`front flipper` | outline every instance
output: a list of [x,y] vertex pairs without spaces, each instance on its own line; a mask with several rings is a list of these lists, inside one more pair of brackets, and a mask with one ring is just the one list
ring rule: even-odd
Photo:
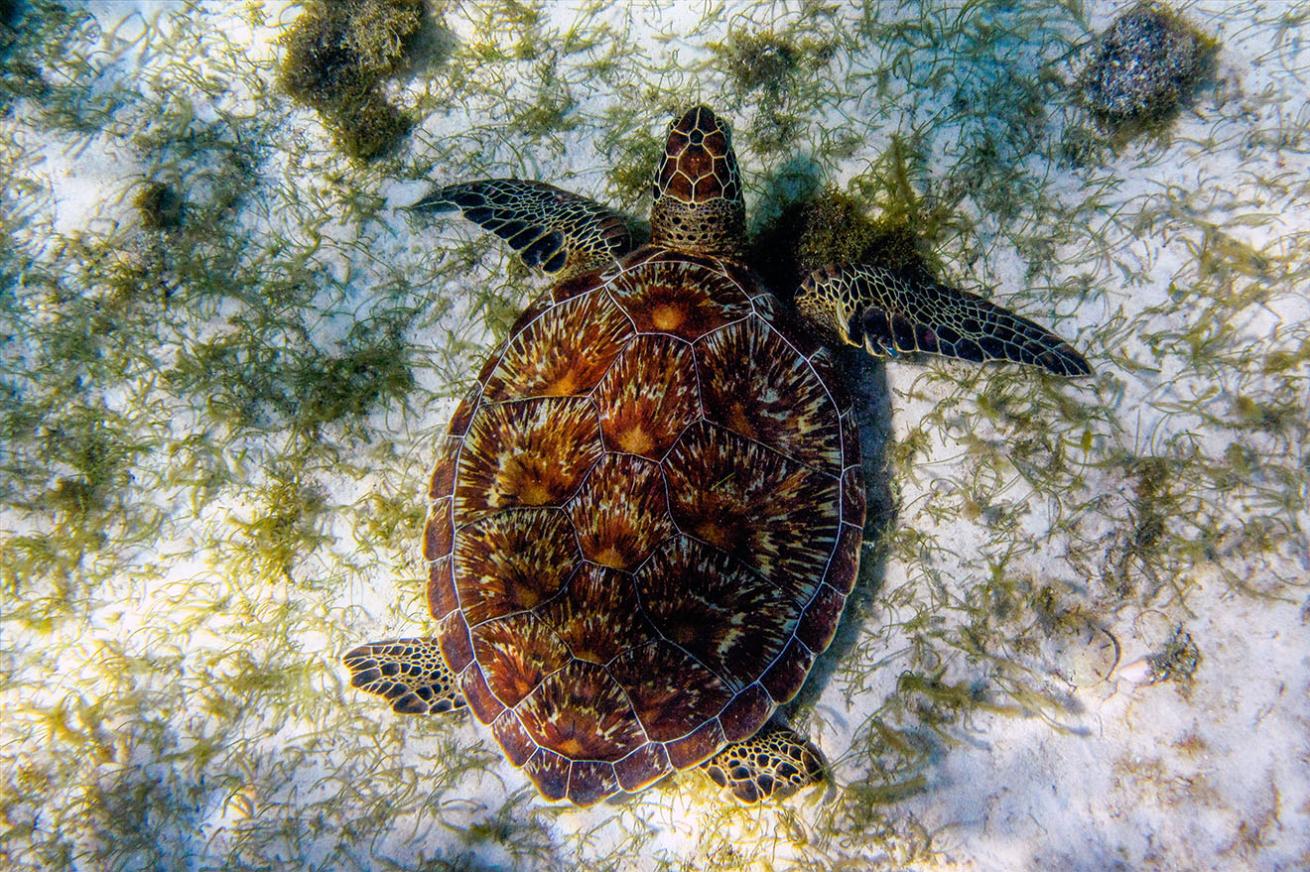
[[458,209],[465,217],[505,240],[520,256],[525,265],[556,274],[566,268],[572,273],[607,265],[632,248],[631,238],[623,217],[599,203],[543,183],[510,179],[495,179],[445,186],[432,191],[409,208],[419,213],[438,213]]
[[394,711],[406,714],[422,714],[447,711],[463,707],[466,703],[456,689],[456,678],[445,663],[436,638],[402,638],[370,643],[353,649],[343,657],[343,662],[351,672],[351,686],[383,697],[391,703]]
[[728,745],[700,766],[701,771],[718,786],[741,802],[751,803],[771,798],[783,798],[804,787],[822,780],[824,769],[819,752],[803,738],[792,730],[771,721],[752,737]]
[[863,345],[871,355],[895,357],[901,353],[924,352],[973,361],[1005,360],[1038,366],[1064,376],[1086,376],[1092,372],[1085,359],[1068,344],[1039,325],[972,294],[953,289],[926,278],[920,278],[867,264],[817,269],[802,284],[795,299],[798,310],[828,336],[855,346]]

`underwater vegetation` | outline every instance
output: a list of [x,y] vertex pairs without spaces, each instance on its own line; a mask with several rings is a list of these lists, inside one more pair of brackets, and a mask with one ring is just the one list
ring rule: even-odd
[[1149,2],[1139,4],[1120,14],[1097,39],[1093,56],[1080,76],[1081,99],[1102,124],[1114,130],[1139,129],[1166,123],[1212,68],[1219,42],[1200,32],[1166,4]]
[[[1303,759],[1310,466],[1310,225],[1310,3],[1198,0],[1175,7],[1224,46],[1164,135],[1065,161],[1066,136],[1089,110],[1072,87],[1097,51],[1096,30],[1133,6],[1113,2],[639,3],[478,0],[427,6],[412,37],[413,4],[371,6],[394,40],[299,81],[316,93],[385,99],[379,159],[353,158],[329,110],[306,112],[280,86],[298,18],[361,8],[356,3],[25,3],[0,30],[0,814],[0,868],[672,870],[1305,868],[1310,795]],[[494,240],[453,226],[417,231],[394,211],[432,183],[501,175],[550,181],[642,216],[667,117],[699,100],[731,119],[757,244],[787,271],[840,254],[922,260],[939,278],[1041,319],[1089,353],[1098,375],[1077,387],[998,369],[890,363],[856,386],[885,412],[888,529],[864,550],[870,580],[842,618],[841,648],[786,716],[826,752],[834,780],[825,801],[742,811],[684,780],[584,814],[543,806],[466,718],[420,724],[373,716],[336,665],[355,641],[423,625],[422,495],[436,443],[482,361],[538,289]],[[423,41],[437,14],[454,38],[434,57]],[[355,76],[360,62],[388,71],[369,87],[332,89]],[[1134,662],[1151,682],[1118,678]]]
[[412,121],[388,99],[383,89],[384,82],[402,68],[423,25],[426,8],[424,0],[311,0],[284,38],[285,53],[279,80],[285,91],[295,99],[317,110],[344,151],[349,155],[366,161],[393,149],[410,128]]

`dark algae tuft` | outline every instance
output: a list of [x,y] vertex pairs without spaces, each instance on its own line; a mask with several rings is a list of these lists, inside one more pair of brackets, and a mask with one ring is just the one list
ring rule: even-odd
[[[926,208],[911,183],[908,147],[897,135],[868,175],[854,182],[857,194],[844,193],[831,185],[800,196],[783,206],[779,215],[758,229],[752,243],[752,257],[771,287],[781,292],[794,287],[811,271],[834,263],[859,262],[929,276],[936,272],[932,248],[942,222],[940,210]],[[877,217],[870,217],[864,203],[870,203]]]
[[386,79],[396,74],[406,61],[424,22],[425,8],[423,0],[322,0],[310,3],[285,38],[286,51],[279,77],[282,87],[294,99],[317,110],[332,131],[340,147],[350,156],[368,161],[387,152],[408,132],[412,121],[388,99],[381,88]]
[[1217,47],[1216,41],[1196,30],[1165,4],[1142,3],[1119,16],[1099,38],[1091,61],[1081,75],[1079,97],[1103,126],[1130,136],[1142,130],[1167,124],[1211,68]]
[[183,202],[179,193],[172,187],[164,183],[155,181],[147,183],[136,195],[133,202],[141,218],[142,226],[151,230],[173,230],[181,226],[183,215]]

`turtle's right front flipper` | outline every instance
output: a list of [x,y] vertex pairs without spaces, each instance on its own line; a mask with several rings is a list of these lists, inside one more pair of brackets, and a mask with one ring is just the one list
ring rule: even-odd
[[381,696],[390,702],[394,711],[405,714],[422,714],[447,711],[465,706],[465,701],[458,691],[456,678],[447,665],[435,638],[402,638],[370,643],[353,649],[342,658],[351,673],[353,687]]
[[446,186],[434,190],[408,208],[412,211],[431,214],[459,209],[465,217],[505,240],[519,255],[526,265],[555,275],[562,270],[573,273],[607,266],[633,247],[627,224],[620,214],[594,201],[540,182],[509,179],[493,179]]
[[825,335],[850,345],[863,346],[871,355],[894,357],[901,353],[924,352],[977,362],[1005,360],[1042,367],[1061,376],[1083,376],[1092,373],[1085,359],[1067,343],[1043,327],[975,295],[944,286],[928,278],[912,276],[869,264],[819,268],[804,280],[794,300],[799,312]]

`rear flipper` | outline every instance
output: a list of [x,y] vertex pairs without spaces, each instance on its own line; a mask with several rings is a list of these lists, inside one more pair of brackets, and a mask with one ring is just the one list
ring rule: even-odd
[[924,352],[978,362],[1005,360],[1042,367],[1061,376],[1086,376],[1092,372],[1084,358],[1067,343],[1035,323],[999,307],[978,296],[947,287],[933,281],[869,265],[850,265],[818,269],[804,280],[795,298],[800,313],[830,339],[862,347],[875,356],[895,357],[902,353]]
[[783,798],[804,787],[822,781],[824,769],[819,752],[802,737],[790,729],[770,721],[752,737],[729,745],[700,765],[701,771],[718,786],[741,802],[751,803],[771,798]]
[[525,265],[553,274],[566,269],[568,274],[603,267],[632,249],[631,237],[622,216],[599,203],[543,183],[511,179],[494,179],[446,186],[434,190],[408,208],[412,211],[430,214],[458,209],[468,219],[505,240],[519,254]]
[[351,686],[383,697],[391,703],[394,711],[406,714],[422,714],[447,711],[463,707],[466,703],[456,689],[456,677],[449,669],[434,638],[403,638],[370,643],[353,649],[342,658],[351,673]]

